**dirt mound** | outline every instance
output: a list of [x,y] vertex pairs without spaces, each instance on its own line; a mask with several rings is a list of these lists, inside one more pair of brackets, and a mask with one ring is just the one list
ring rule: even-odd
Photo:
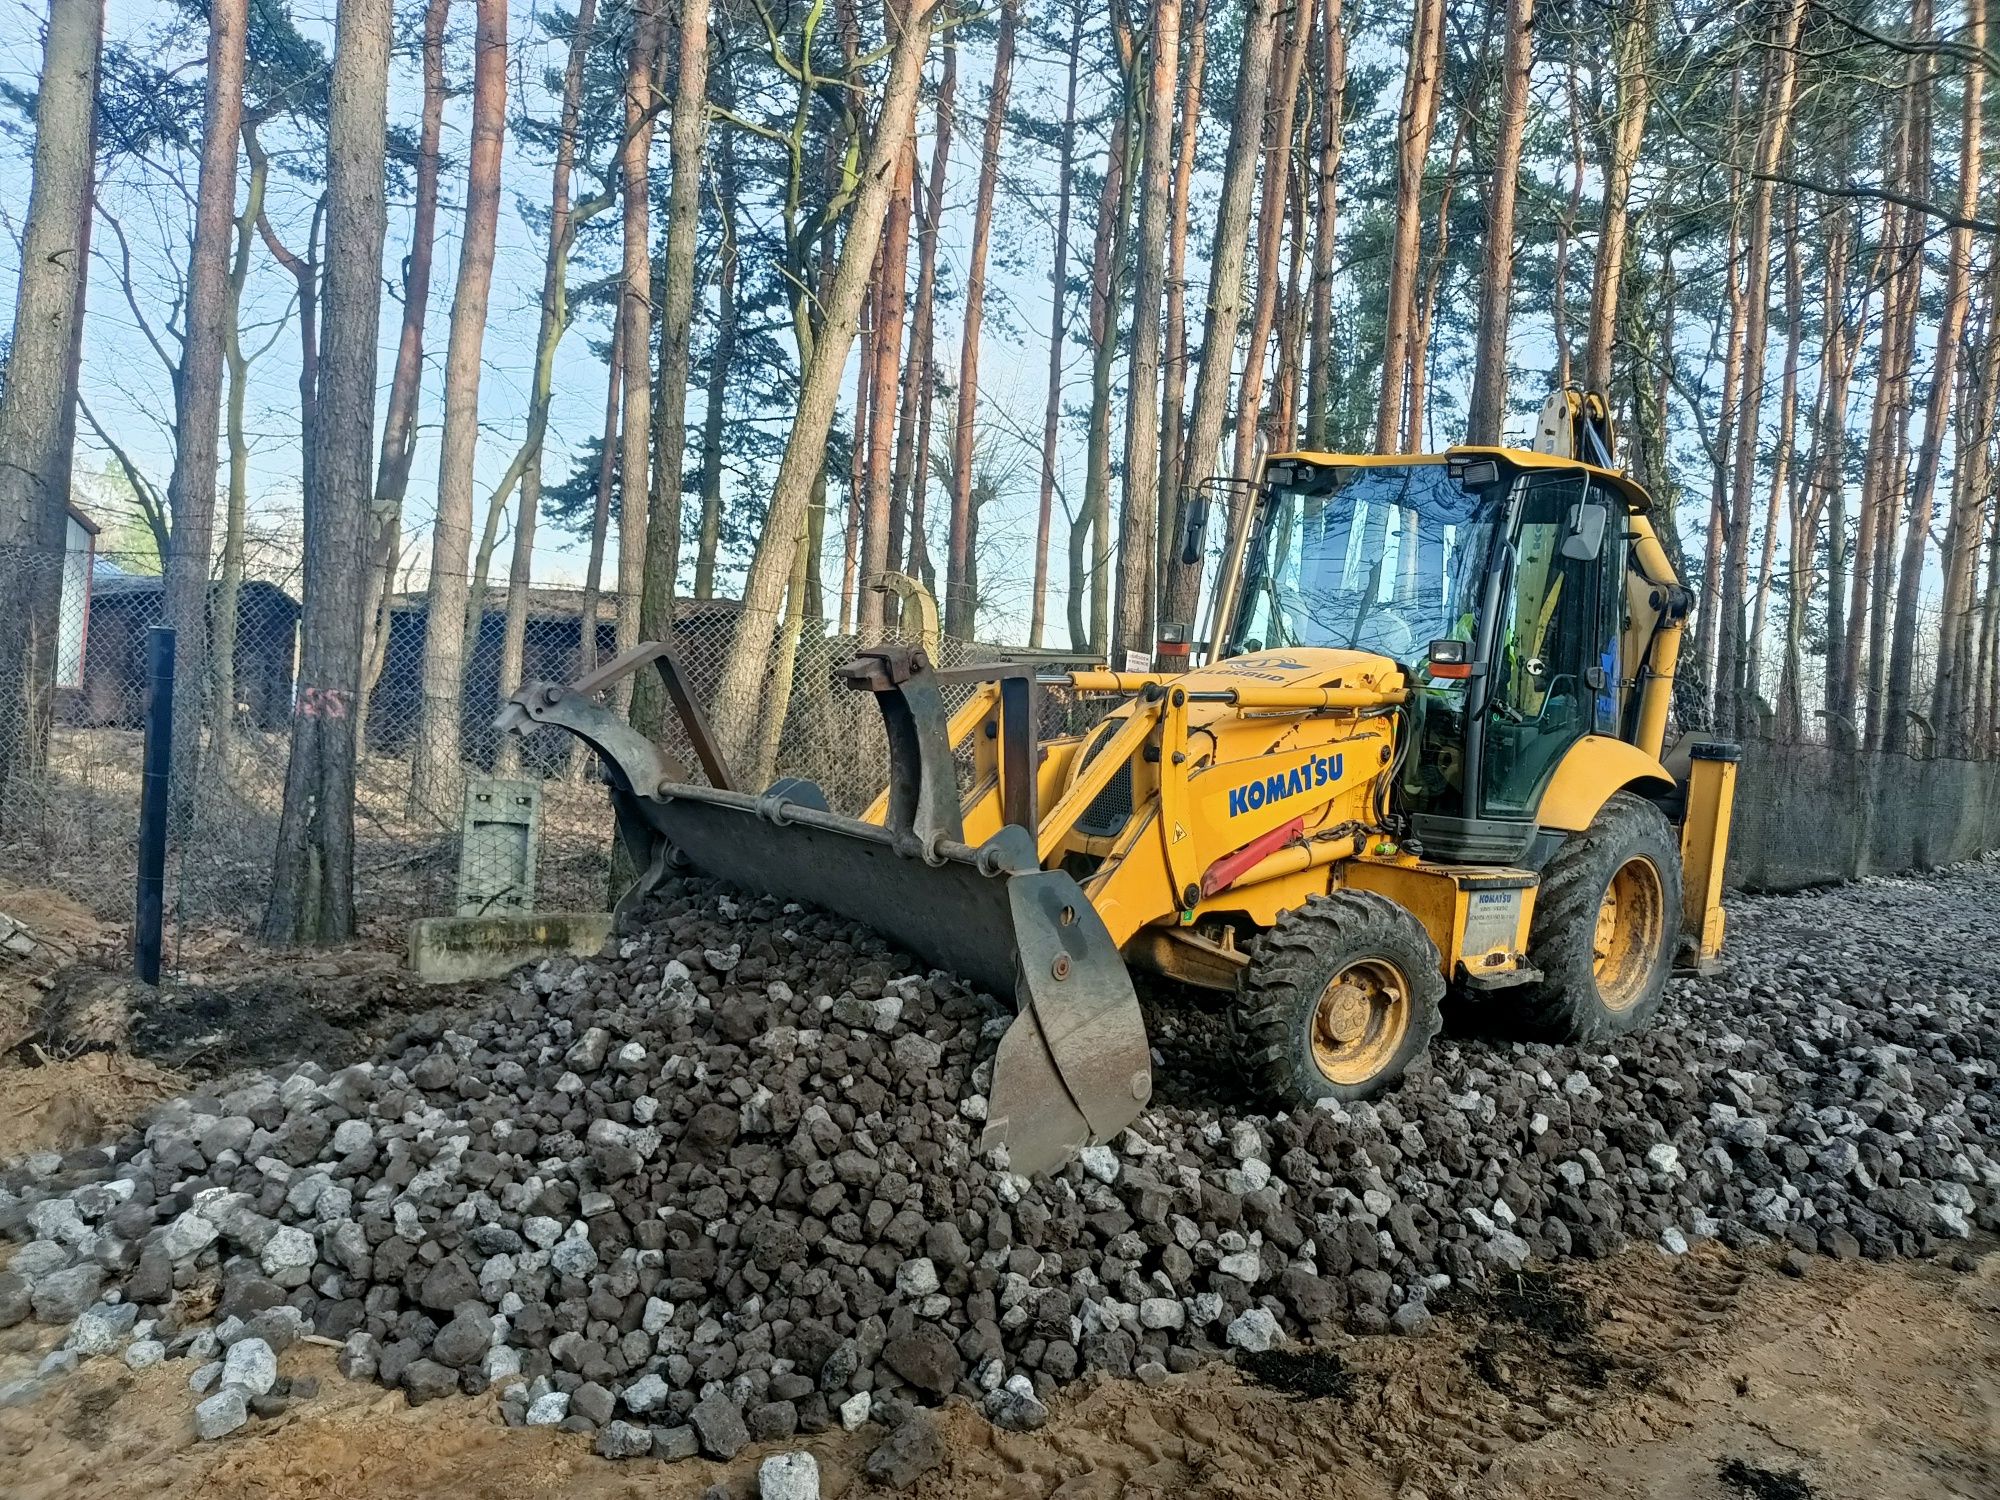
[[35,1039],[54,1056],[110,1047],[204,1077],[310,1057],[334,1066],[366,1055],[421,1013],[472,1004],[489,994],[484,986],[430,986],[416,980],[391,956],[365,948],[306,958],[286,954],[280,968],[270,954],[245,955],[151,990],[120,972],[76,968],[61,978],[48,997]]
[[63,970],[107,943],[107,930],[87,909],[59,892],[0,879],[0,1057],[13,1052],[34,1034],[47,990]]
[[0,1162],[35,1151],[65,1151],[116,1136],[153,1105],[186,1089],[185,1076],[147,1061],[107,1052],[92,1052],[70,1059],[49,1059],[40,1065],[9,1068],[0,1086]]

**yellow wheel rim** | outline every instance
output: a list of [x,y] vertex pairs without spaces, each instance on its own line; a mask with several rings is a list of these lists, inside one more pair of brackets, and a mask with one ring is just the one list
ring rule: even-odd
[[1661,948],[1666,924],[1664,890],[1659,871],[1650,859],[1636,855],[1614,873],[1600,905],[1594,929],[1594,975],[1601,1002],[1612,1012],[1623,1012],[1636,1004],[1645,996]]
[[1315,1065],[1330,1083],[1347,1086],[1365,1084],[1383,1071],[1396,1056],[1409,1030],[1411,1010],[1410,985],[1396,965],[1384,959],[1372,958],[1351,962],[1332,978],[1316,1004],[1312,1018],[1311,1045]]

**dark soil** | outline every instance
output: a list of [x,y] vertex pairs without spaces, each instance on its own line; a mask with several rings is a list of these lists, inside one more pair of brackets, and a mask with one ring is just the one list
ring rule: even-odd
[[1444,1310],[1479,1313],[1490,1319],[1500,1319],[1561,1345],[1584,1339],[1596,1322],[1585,1298],[1548,1271],[1531,1269],[1495,1278],[1491,1283],[1472,1289],[1453,1289],[1457,1295],[1444,1301]]
[[1275,1349],[1259,1353],[1246,1352],[1237,1357],[1238,1368],[1260,1384],[1289,1393],[1297,1400],[1332,1398],[1345,1400],[1353,1394],[1354,1376],[1346,1370],[1338,1353],[1331,1351]]
[[1720,1465],[1719,1475],[1723,1482],[1751,1500],[1815,1500],[1815,1492],[1798,1471],[1777,1472],[1752,1465],[1733,1457]]
[[[63,1056],[110,1046],[204,1077],[310,1057],[332,1067],[370,1055],[416,1016],[430,1011],[464,1011],[487,1004],[495,991],[483,984],[427,985],[371,954],[287,962],[284,967],[204,982],[166,982],[155,990],[97,971],[78,972],[50,996],[36,1040],[53,1055]],[[107,1000],[123,1011],[123,1037],[106,1035]]]
[[[1546,1382],[1553,1373],[1589,1388],[1604,1388],[1621,1366],[1591,1335],[1598,1320],[1586,1298],[1551,1272],[1531,1269],[1498,1277],[1485,1285],[1453,1287],[1434,1305],[1477,1333],[1465,1356],[1468,1364],[1490,1388],[1509,1391]],[[1636,1386],[1646,1384],[1652,1372],[1634,1367],[1626,1372]]]

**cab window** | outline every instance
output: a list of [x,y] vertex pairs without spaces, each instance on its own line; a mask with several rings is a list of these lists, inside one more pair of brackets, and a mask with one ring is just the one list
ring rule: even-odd
[[[1583,476],[1571,474],[1528,481],[1510,544],[1500,554],[1506,573],[1495,629],[1483,756],[1483,812],[1488,816],[1522,816],[1533,812],[1544,784],[1567,749],[1586,734],[1616,730],[1619,625],[1622,612],[1622,506]],[[1588,502],[1609,507],[1596,554],[1575,557],[1569,542]]]

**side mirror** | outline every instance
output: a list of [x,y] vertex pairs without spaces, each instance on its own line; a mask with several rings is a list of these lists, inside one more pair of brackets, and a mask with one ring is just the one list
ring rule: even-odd
[[1200,563],[1210,502],[1208,489],[1204,486],[1196,488],[1187,495],[1181,510],[1181,533],[1178,550],[1181,564],[1192,567]]
[[1432,679],[1453,680],[1466,680],[1473,675],[1469,645],[1465,642],[1449,638],[1430,641],[1427,653],[1428,674]]
[[1561,555],[1566,559],[1589,561],[1600,558],[1609,521],[1609,508],[1599,501],[1584,501],[1571,508],[1561,548]]

